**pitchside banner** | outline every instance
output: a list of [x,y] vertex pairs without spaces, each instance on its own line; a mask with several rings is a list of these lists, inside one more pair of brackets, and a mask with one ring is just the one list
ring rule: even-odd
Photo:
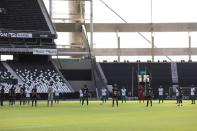
[[42,49],[34,48],[33,50],[33,54],[36,55],[57,55],[57,49]]

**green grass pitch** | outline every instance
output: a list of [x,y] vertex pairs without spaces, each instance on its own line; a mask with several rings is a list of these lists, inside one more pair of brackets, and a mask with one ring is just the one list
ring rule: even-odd
[[119,103],[119,107],[111,107],[111,101],[108,101],[107,104],[102,105],[100,101],[90,101],[89,106],[81,106],[78,101],[66,101],[62,102],[58,105],[54,104],[54,107],[46,107],[46,102],[42,101],[43,102],[38,102],[38,107],[24,106],[20,107],[18,102],[17,105],[13,107],[5,106],[0,108],[0,131],[197,131],[197,105],[192,105],[190,101],[184,101],[183,107],[177,107],[174,101],[165,101],[164,104],[158,104],[158,101],[154,101],[153,107],[145,107],[145,103],[138,103],[138,101],[129,101],[125,104]]

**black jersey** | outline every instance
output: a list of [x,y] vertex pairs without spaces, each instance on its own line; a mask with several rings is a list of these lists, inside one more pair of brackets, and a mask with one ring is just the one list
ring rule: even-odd
[[147,91],[147,95],[148,97],[152,97],[153,95],[153,89],[152,88],[148,88]]
[[22,87],[21,89],[20,87],[20,95],[23,95],[25,91],[26,90]]
[[179,93],[179,97],[183,97],[183,92],[182,88],[179,88],[178,91]]
[[88,95],[89,91],[87,87],[84,87],[83,89],[83,93],[84,97],[88,97]]
[[5,93],[5,91],[3,87],[0,92],[0,97],[3,98]]
[[118,97],[118,89],[119,88],[115,87],[112,89],[112,93],[113,97]]
[[34,88],[32,90],[32,96],[33,98],[37,97],[37,90],[38,89]]
[[20,91],[21,95],[25,95],[26,94],[25,90],[26,90],[25,86],[23,86]]
[[9,96],[11,97],[15,96],[15,89],[13,88],[12,87],[9,91]]

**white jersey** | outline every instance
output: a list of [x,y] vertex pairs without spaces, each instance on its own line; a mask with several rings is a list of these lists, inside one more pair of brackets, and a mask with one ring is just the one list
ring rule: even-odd
[[50,87],[48,89],[48,94],[53,94],[53,89],[54,88]]
[[26,89],[25,93],[26,91],[26,97],[29,98],[30,96],[31,91]]
[[48,99],[53,99],[53,89],[54,88],[50,87],[48,89]]
[[83,97],[83,91],[80,89],[79,91],[80,97]]
[[126,89],[121,89],[122,96],[126,96]]
[[195,95],[195,88],[193,86],[191,89],[191,95]]
[[180,90],[176,89],[176,96],[179,96],[179,91]]
[[164,91],[163,88],[159,88],[158,91],[160,96],[162,96]]
[[102,92],[102,96],[106,96],[107,94],[107,90],[108,89],[104,88],[100,91]]
[[60,90],[59,89],[55,89],[55,96],[59,96]]

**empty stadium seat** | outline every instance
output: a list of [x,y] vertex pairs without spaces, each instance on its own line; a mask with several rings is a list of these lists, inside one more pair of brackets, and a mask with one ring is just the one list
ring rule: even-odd
[[0,15],[0,28],[4,29],[13,30],[32,30],[49,31],[49,28],[47,24],[41,9],[37,0],[1,0],[1,7],[5,9],[6,9],[6,14],[2,15]]
[[57,36],[49,16],[45,7],[42,0],[1,0],[0,9],[0,47],[9,48],[51,48],[56,48],[54,41],[53,41]]
[[50,62],[48,63],[35,63],[25,62],[25,63],[9,61],[10,62],[6,62],[9,64],[19,77],[26,85],[28,87],[31,89],[35,86],[37,87],[39,93],[47,93],[49,85],[52,83],[54,88],[58,87],[59,88],[61,92],[71,92],[71,91],[66,84],[63,79],[58,73]]

